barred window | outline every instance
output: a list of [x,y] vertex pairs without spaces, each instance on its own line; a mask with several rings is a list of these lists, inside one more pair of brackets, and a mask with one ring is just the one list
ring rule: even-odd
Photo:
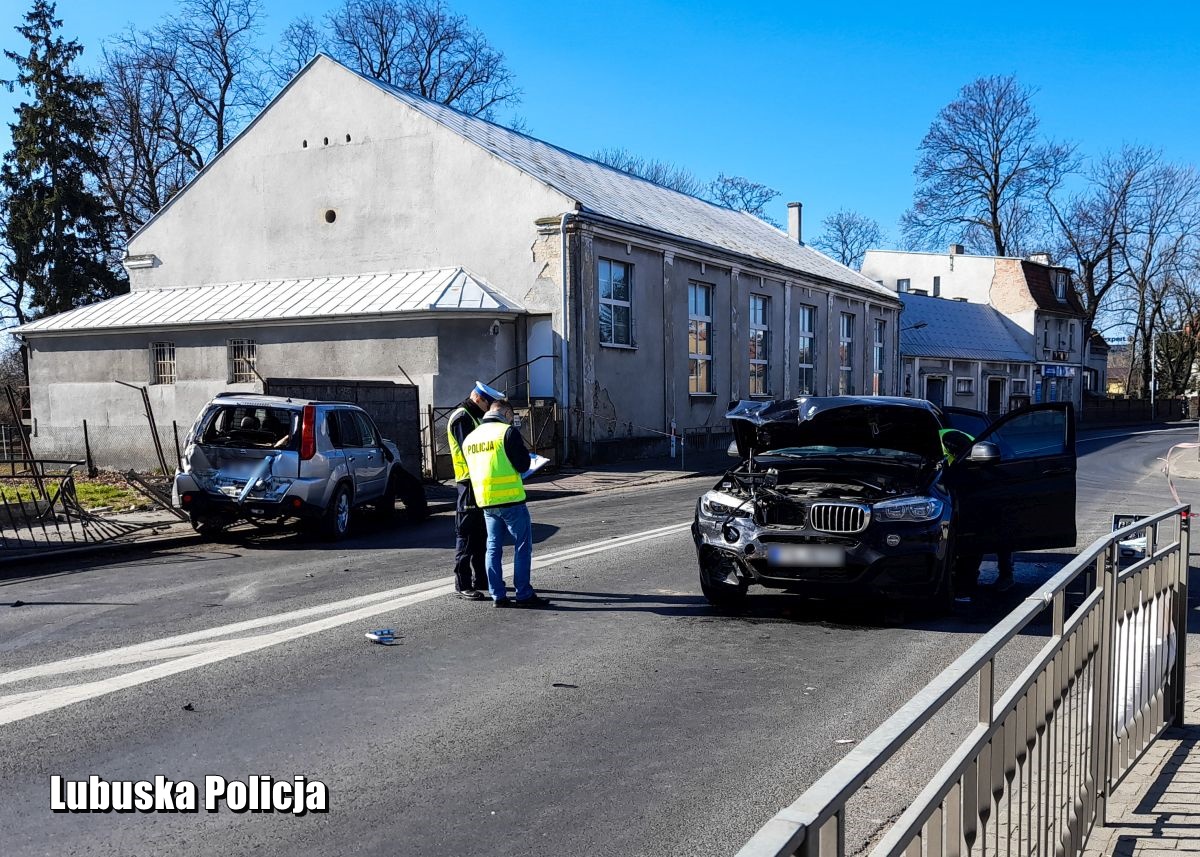
[[258,379],[255,370],[256,354],[256,341],[251,339],[233,339],[228,341],[228,379],[230,383],[251,383]]
[[770,377],[769,366],[770,344],[770,297],[751,294],[750,300],[749,337],[750,395],[761,396],[770,395]]
[[688,288],[689,304],[689,393],[694,394],[709,394],[713,392],[711,369],[712,361],[711,338],[712,318],[711,295],[712,289],[711,285],[694,282],[689,282]]
[[799,375],[799,396],[816,395],[815,380],[815,345],[816,307],[802,304],[799,308],[799,342],[798,353]]
[[839,395],[855,395],[853,380],[854,371],[853,358],[853,345],[855,321],[854,313],[842,313],[840,317],[839,362]]
[[177,379],[175,347],[174,342],[153,342],[150,346],[151,378],[150,384],[175,384]]

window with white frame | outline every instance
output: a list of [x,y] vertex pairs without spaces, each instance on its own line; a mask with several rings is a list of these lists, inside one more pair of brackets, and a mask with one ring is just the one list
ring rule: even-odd
[[940,276],[933,276],[932,281],[932,289],[931,294],[935,297],[940,297],[941,291],[941,287]]
[[815,380],[815,349],[816,307],[807,305],[799,305],[799,337],[798,348],[799,382],[798,395],[803,396],[816,395]]
[[689,314],[689,394],[709,394],[713,393],[712,366],[712,285],[692,281],[688,286]]
[[1071,321],[1068,326],[1068,350],[1074,351],[1074,345],[1075,323]]
[[601,344],[632,347],[634,343],[632,311],[632,264],[601,258],[598,263],[600,340]]
[[970,395],[973,391],[973,379],[961,377],[956,379],[955,384],[956,382],[955,392],[959,395]]
[[228,382],[233,383],[250,383],[258,379],[255,371],[256,355],[256,342],[252,339],[230,339],[227,345],[228,371]]
[[750,294],[749,332],[750,394],[754,396],[770,395],[770,372],[769,368],[770,342],[770,296]]
[[897,279],[897,292],[909,292],[911,287],[911,280],[908,278],[904,278],[900,279]]
[[151,384],[175,384],[177,379],[175,347],[174,342],[153,342],[150,346],[151,372]]
[[872,394],[877,396],[886,394],[885,367],[885,349],[886,321],[882,319],[876,319],[874,326],[874,337],[872,345],[873,368],[872,385]]
[[1054,289],[1056,298],[1060,301],[1066,301],[1067,274],[1063,271],[1056,271],[1054,274]]
[[1027,395],[1027,379],[1023,378],[1014,378],[1010,380],[1011,386],[1011,391],[1013,395]]
[[839,349],[839,395],[853,395],[855,391],[853,381],[854,368],[853,363],[853,348],[855,317],[852,313],[841,313],[840,318]]
[[1046,319],[1043,326],[1043,349],[1051,349],[1050,340],[1050,321]]

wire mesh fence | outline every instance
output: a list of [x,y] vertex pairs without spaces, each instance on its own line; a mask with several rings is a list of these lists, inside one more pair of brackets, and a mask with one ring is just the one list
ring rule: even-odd
[[[170,475],[178,464],[177,450],[182,448],[187,429],[172,423],[156,426],[158,446],[147,422],[137,425],[116,425],[98,424],[88,421],[78,425],[54,426],[42,425],[30,440],[34,453],[39,457],[85,461],[90,468],[111,469],[151,474],[158,473]],[[163,460],[159,459],[158,449],[161,448]]]

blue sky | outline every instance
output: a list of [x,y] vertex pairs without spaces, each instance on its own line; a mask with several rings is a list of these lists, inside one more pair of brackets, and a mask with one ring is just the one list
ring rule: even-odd
[[[1053,137],[1072,140],[1090,156],[1132,141],[1159,147],[1171,160],[1200,165],[1200,12],[1193,3],[1173,2],[1130,6],[1107,3],[856,3],[768,2],[753,4],[706,2],[562,3],[450,0],[505,53],[524,95],[518,111],[533,135],[585,155],[604,146],[622,146],[646,156],[672,160],[706,179],[722,171],[765,183],[781,192],[769,213],[783,222],[788,199],[804,202],[806,240],[818,234],[822,218],[842,206],[874,216],[894,242],[898,220],[911,200],[917,146],[938,110],[975,76],[1011,73],[1039,91],[1034,100],[1045,131]],[[65,32],[85,44],[84,66],[96,61],[102,40],[130,24],[147,28],[175,7],[171,0],[126,0],[118,5],[84,0],[58,0]],[[294,16],[305,12],[319,18],[335,0],[265,0],[264,43],[270,43]],[[23,0],[0,2],[0,46],[21,50],[24,43],[11,28],[29,4]],[[0,114],[7,125],[18,98],[0,89]],[[0,61],[0,79],[12,76],[11,65]]]

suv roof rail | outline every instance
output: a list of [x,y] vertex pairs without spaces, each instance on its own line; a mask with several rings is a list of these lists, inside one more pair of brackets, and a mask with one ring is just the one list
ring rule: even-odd
[[273,394],[249,392],[227,391],[223,391],[216,394],[215,398],[219,398],[236,397],[241,398],[254,397],[285,398]]

